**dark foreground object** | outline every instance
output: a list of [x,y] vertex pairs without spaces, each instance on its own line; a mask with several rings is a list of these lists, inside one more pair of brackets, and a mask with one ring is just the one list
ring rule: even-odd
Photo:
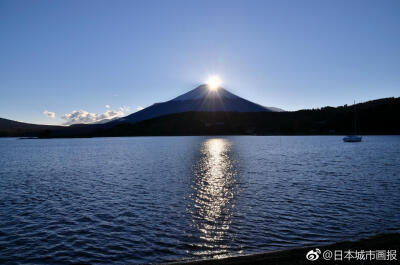
[[[169,265],[211,265],[218,264],[224,265],[259,264],[293,265],[304,264],[400,264],[399,260],[400,242],[400,233],[393,233],[391,234],[381,234],[369,238],[351,242],[341,242],[329,245],[300,248],[278,251],[259,254],[239,256],[220,259],[208,260],[188,261],[165,263]],[[365,260],[358,260],[355,258],[350,259],[344,258],[347,250],[355,251],[359,251],[363,250],[367,252],[371,249],[373,253],[378,250],[385,250],[386,252],[389,250],[396,251],[395,257],[397,260],[388,261],[388,257],[384,260],[370,259],[369,257]],[[334,253],[331,260],[325,260],[322,254],[325,250],[329,250],[333,252],[340,249],[343,253],[343,260],[336,260],[335,262]],[[308,261],[306,258],[306,254],[311,250],[315,250],[317,247],[321,252],[318,259],[314,261]]]

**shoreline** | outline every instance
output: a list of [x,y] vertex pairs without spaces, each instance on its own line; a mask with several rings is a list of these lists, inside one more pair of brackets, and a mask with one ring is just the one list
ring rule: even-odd
[[[215,137],[238,136],[262,136],[260,137],[267,136],[280,136],[284,137],[288,136],[289,137],[294,136],[292,137],[299,136],[333,136],[344,137],[349,135],[343,134],[201,134],[197,135],[135,135],[129,136],[125,135],[121,136],[104,136],[70,137],[29,137],[7,136],[0,136],[0,138],[6,139],[7,138],[14,138],[18,140],[37,140],[60,139],[81,139],[104,138],[127,138],[131,137],[138,138],[143,137],[141,138],[148,137],[192,137],[196,136],[211,137]],[[400,136],[400,134],[358,134],[361,136]]]
[[[400,256],[400,233],[388,233],[386,234],[379,234],[355,241],[345,241],[324,245],[316,245],[308,247],[303,247],[253,254],[235,256],[218,259],[186,260],[159,263],[162,265],[214,265],[218,264],[227,265],[258,264],[290,265],[301,264],[395,264],[399,264]],[[362,260],[352,259],[334,260],[334,256],[329,260],[324,260],[322,253],[316,261],[310,261],[306,259],[306,254],[311,250],[315,250],[317,247],[323,254],[325,250],[330,250],[333,252],[336,250],[342,250],[344,255],[347,250],[357,251],[396,250],[396,261],[370,259]]]

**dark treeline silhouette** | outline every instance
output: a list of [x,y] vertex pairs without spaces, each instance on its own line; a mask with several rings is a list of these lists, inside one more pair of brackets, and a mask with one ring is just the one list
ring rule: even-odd
[[[54,126],[48,126],[41,130],[36,127],[32,131],[28,128],[20,129],[4,129],[0,121],[0,136],[36,136],[44,138],[55,137],[91,137],[114,136],[150,136],[173,135],[244,135],[248,134],[263,135],[301,135],[334,134],[342,135],[354,133],[354,105],[336,107],[326,107],[319,109],[302,110],[291,112],[266,112],[250,113],[228,112],[189,112],[172,114],[147,120],[134,124],[119,123],[96,125],[78,125],[66,127]],[[362,135],[373,134],[400,134],[400,98],[385,98],[356,104],[357,114],[357,132]]]
[[23,136],[26,137],[31,137],[38,136],[46,130],[50,131],[54,131],[63,129],[63,127],[61,126],[43,125],[32,124],[26,123],[0,118],[0,137],[19,137]]

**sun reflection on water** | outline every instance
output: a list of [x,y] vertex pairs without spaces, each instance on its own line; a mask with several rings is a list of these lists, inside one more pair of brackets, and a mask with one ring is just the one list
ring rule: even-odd
[[214,257],[223,257],[226,252],[227,244],[230,239],[226,236],[231,224],[234,205],[236,174],[233,160],[231,156],[231,144],[228,140],[218,138],[216,139],[209,139],[203,142],[200,152],[200,158],[194,167],[194,182],[192,185],[192,191],[189,210],[192,217],[192,224],[198,232],[199,238],[198,243],[194,244],[195,255],[210,255]]

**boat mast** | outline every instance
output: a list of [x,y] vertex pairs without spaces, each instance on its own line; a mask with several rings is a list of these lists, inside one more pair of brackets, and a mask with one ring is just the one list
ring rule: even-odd
[[357,135],[357,121],[356,108],[356,104],[354,99],[354,135]]

